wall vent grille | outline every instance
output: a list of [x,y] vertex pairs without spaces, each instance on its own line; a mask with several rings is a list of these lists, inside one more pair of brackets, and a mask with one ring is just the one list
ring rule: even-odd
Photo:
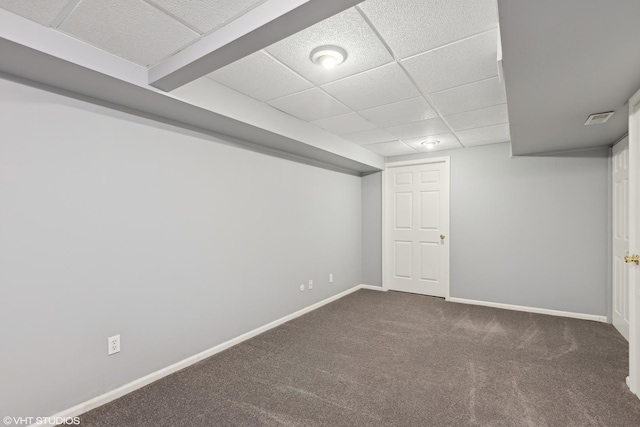
[[590,115],[584,125],[602,124],[608,121],[610,117],[615,113],[613,112],[606,112],[604,113],[598,113]]

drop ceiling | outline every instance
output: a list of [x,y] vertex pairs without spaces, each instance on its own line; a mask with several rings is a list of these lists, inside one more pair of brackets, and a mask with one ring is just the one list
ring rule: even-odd
[[[437,141],[436,150],[509,141],[509,132],[504,86],[498,77],[497,57],[498,27],[496,0],[432,2],[426,7],[423,0],[368,0],[332,16],[216,70],[204,77],[333,135],[350,144],[356,144],[385,157],[426,151],[425,142]],[[0,7],[141,66],[151,68],[168,59],[230,23],[266,4],[265,0],[182,1],[178,0],[58,0],[23,1],[0,0]],[[327,44],[340,46],[347,51],[347,61],[332,70],[326,70],[310,61],[310,52],[316,47]]]
[[[224,123],[225,135],[338,165],[352,164],[356,173],[379,169],[385,158],[427,151],[426,142],[437,141],[434,151],[511,141],[513,154],[532,154],[609,145],[626,132],[625,101],[640,85],[639,31],[634,18],[640,15],[640,1],[619,0],[604,8],[598,0],[535,1],[493,0],[179,0],[0,0],[0,54],[11,61],[0,61],[0,73],[85,97],[142,115],[149,114],[173,124],[189,121],[187,111],[197,111],[199,129],[215,133],[212,123]],[[347,61],[330,71],[319,67],[309,57],[313,48],[328,44],[340,46],[347,51]],[[582,127],[587,114],[616,110],[616,115],[604,125]],[[500,73],[498,57],[503,57],[504,73]]]

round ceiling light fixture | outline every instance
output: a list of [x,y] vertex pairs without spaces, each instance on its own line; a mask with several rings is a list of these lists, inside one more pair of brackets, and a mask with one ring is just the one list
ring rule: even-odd
[[344,62],[347,58],[347,54],[345,50],[337,46],[325,45],[313,49],[310,55],[311,61],[318,65],[319,65],[326,69],[331,69]]
[[433,149],[436,145],[440,143],[440,141],[436,140],[432,140],[430,141],[425,141],[421,142],[421,145],[425,146],[428,149]]

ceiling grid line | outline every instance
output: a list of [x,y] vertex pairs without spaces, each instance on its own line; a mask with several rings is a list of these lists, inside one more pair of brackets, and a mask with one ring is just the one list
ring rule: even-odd
[[396,63],[398,64],[405,74],[423,97],[431,109],[436,112],[441,119],[445,124],[449,130],[455,137],[463,148],[465,147],[461,142],[459,137],[454,133],[452,128],[438,108],[435,108],[433,102],[429,100],[429,99],[419,86],[413,77],[404,66],[397,58],[392,49],[366,14],[361,10],[359,6],[354,7],[363,18],[385,47],[386,47]]
[[[189,45],[194,43],[201,38],[204,34],[203,32],[185,20],[172,13],[158,4],[151,0],[140,0],[152,7],[163,13],[179,23],[200,35],[196,40],[192,41]],[[187,47],[188,45],[183,47],[177,51],[169,55],[168,57],[173,56],[177,52]]]
[[70,0],[60,12],[53,21],[50,25],[51,28],[58,29],[59,26],[62,25],[67,18],[77,7],[82,0]]

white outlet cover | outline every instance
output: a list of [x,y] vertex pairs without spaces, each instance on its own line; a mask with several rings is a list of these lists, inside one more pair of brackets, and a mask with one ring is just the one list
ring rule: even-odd
[[114,335],[116,336],[109,337],[108,340],[108,355],[111,355],[120,352],[120,335]]
[[304,291],[305,289],[305,285],[303,284],[301,285],[300,286],[300,291]]
[[329,283],[333,283],[333,274],[330,274],[329,277]]

